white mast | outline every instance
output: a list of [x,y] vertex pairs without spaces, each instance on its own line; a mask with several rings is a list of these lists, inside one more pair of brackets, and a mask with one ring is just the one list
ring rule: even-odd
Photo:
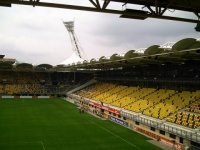
[[77,37],[74,31],[74,21],[70,21],[68,22],[63,22],[63,23],[65,26],[69,33],[70,38],[71,40],[72,48],[75,54],[80,58],[84,60],[86,59],[86,57],[83,50]]

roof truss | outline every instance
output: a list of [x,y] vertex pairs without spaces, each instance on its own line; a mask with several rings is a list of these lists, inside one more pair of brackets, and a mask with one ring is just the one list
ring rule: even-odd
[[[65,4],[48,2],[44,2],[41,0],[0,0],[0,6],[12,6],[12,4],[27,5],[35,7],[36,6],[67,9],[81,10],[86,11],[104,13],[113,14],[117,14],[123,16],[121,17],[125,16],[125,18],[138,19],[154,18],[161,19],[180,21],[194,23],[200,23],[199,19],[200,15],[200,5],[198,1],[199,0],[184,0],[186,1],[179,0],[173,1],[175,0],[100,0],[102,1],[96,0],[84,0],[89,2],[93,5],[91,6],[81,6],[78,4],[70,5],[66,3]],[[167,9],[182,10],[180,11],[191,12],[197,15],[197,19],[187,18],[184,17],[166,16],[164,14]],[[116,9],[108,8],[108,7],[110,3],[117,3],[122,6],[127,4],[134,5],[141,5],[149,10],[147,11],[141,10],[137,11],[133,9],[129,9],[129,11],[120,9]]]

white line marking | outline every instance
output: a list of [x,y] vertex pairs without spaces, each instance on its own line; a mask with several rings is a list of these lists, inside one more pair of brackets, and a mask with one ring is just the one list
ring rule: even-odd
[[85,118],[97,126],[108,132],[118,138],[129,144],[134,147],[140,150],[143,150],[141,149],[135,145],[131,143],[119,136],[110,131],[105,128],[101,126],[89,119],[90,118],[85,117]]
[[47,150],[46,149],[42,141],[40,142],[12,142],[8,143],[10,142],[4,143],[0,143],[0,145],[9,144],[33,144],[37,143],[42,145],[43,149],[43,150]]
[[40,142],[42,145],[44,150],[46,150],[44,145],[42,141]]
[[0,145],[3,144],[26,144],[31,143],[29,144],[37,143],[41,143],[39,142],[9,142],[5,143],[0,143]]

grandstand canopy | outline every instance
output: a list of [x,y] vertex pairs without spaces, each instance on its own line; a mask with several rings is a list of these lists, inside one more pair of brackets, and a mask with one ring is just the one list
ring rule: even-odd
[[0,59],[4,58],[5,55],[0,55]]
[[84,59],[83,64],[87,64],[88,62],[89,61],[85,60]]
[[99,62],[94,58],[90,60],[90,63],[94,63]]
[[7,62],[1,62],[0,67],[1,70],[10,69],[24,71],[62,71],[79,70],[90,71],[95,70],[114,69],[118,69],[128,67],[138,66],[151,65],[155,65],[176,64],[181,64],[193,62],[193,63],[200,64],[200,41],[196,39],[192,38],[187,38],[181,40],[177,42],[170,42],[172,47],[166,49],[166,47],[162,45],[152,45],[147,48],[143,49],[145,53],[135,50],[130,50],[124,54],[118,54],[116,53],[108,57],[103,56],[98,59],[93,58],[89,61],[83,60],[79,58],[75,53],[68,59],[62,63],[60,63],[64,65],[59,65],[54,67],[49,64],[41,64],[37,66],[33,66],[32,64],[24,63],[17,64],[13,66]]
[[74,63],[82,62],[85,61],[81,58],[77,56],[75,52],[73,52],[73,54],[68,58],[64,61],[59,64],[62,65],[70,65]]
[[118,54],[113,54],[110,58],[111,61],[118,60],[122,59],[122,57]]
[[127,52],[124,56],[125,59],[128,59],[133,58],[139,56],[139,54],[134,51],[136,50],[131,50]]
[[157,45],[153,45],[151,46],[145,50],[144,55],[150,55],[159,54],[165,51],[163,50],[165,49],[158,48],[161,46]]
[[5,58],[4,59],[5,55],[0,55],[0,62],[5,62],[10,64],[14,64],[16,61],[17,60],[9,58]]
[[[178,51],[190,49],[194,47],[194,48],[198,48],[200,46],[200,42],[193,38],[187,38],[183,39],[179,41],[172,46],[172,50],[174,51]],[[195,45],[197,46],[194,46]]]
[[108,58],[104,56],[102,56],[99,60],[100,63],[109,61],[109,58]]
[[36,67],[39,67],[46,68],[47,69],[51,69],[53,66],[49,64],[41,64]]
[[39,65],[34,67],[34,70],[37,71],[44,71],[49,70],[53,68],[53,66],[49,64],[41,64]]
[[128,67],[136,66],[149,65],[154,65],[175,64],[182,64],[187,63],[192,61],[196,63],[200,63],[200,51],[199,53],[200,47],[200,41],[196,39],[190,38],[186,38],[188,39],[183,39],[179,41],[174,44],[174,42],[170,42],[172,46],[173,45],[171,49],[164,47],[163,47],[159,45],[153,45],[148,47],[144,52],[145,53],[140,53],[134,50],[132,50],[128,51],[125,55],[114,54],[108,59],[109,57],[102,56],[99,60],[94,59],[94,58],[87,62],[76,64],[74,64],[72,68],[72,66],[68,66],[67,68],[86,69],[84,70],[90,69],[88,70],[95,69],[106,69]]
[[19,63],[21,64],[17,64],[15,68],[16,69],[21,71],[24,70],[29,70],[29,71],[33,69],[33,65],[28,63]]

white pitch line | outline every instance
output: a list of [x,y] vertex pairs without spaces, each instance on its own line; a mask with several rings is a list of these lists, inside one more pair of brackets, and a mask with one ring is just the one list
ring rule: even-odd
[[134,147],[138,149],[139,150],[143,150],[141,149],[135,145],[131,143],[119,136],[110,131],[103,127],[94,122],[86,117],[85,118],[97,126],[108,132],[118,138],[129,144]]
[[28,144],[41,143],[39,142],[8,142],[6,143],[0,143],[0,145],[5,144]]
[[42,141],[39,143],[41,143],[44,150],[46,150],[44,145]]
[[6,143],[0,143],[0,145],[9,144],[32,144],[37,143],[42,145],[43,149],[43,150],[47,150],[46,149],[42,141],[40,142],[14,142],[8,143],[10,142]]

